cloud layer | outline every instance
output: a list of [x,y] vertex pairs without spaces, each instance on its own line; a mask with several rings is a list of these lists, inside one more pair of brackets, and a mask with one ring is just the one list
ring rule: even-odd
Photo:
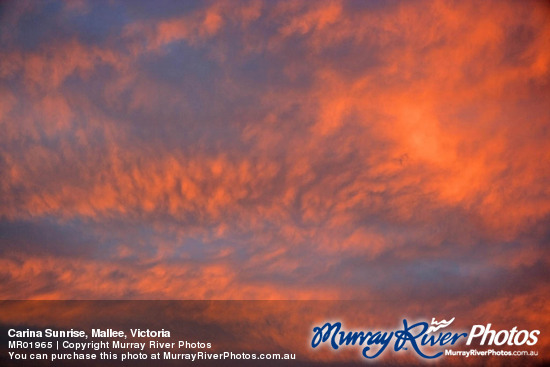
[[524,319],[547,315],[550,220],[550,48],[550,9],[545,2],[442,2],[268,1],[169,3],[153,6],[151,2],[14,2],[2,4],[0,34],[0,297],[7,299],[366,299],[425,300],[452,306],[455,302],[492,313],[510,306]]

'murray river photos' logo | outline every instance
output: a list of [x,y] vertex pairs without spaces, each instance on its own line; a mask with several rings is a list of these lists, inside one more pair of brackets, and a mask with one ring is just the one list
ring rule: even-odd
[[420,357],[428,359],[434,359],[442,356],[446,348],[462,341],[466,341],[466,345],[470,345],[475,339],[481,345],[514,346],[527,345],[531,346],[536,344],[538,340],[539,330],[528,331],[524,330],[518,331],[517,327],[507,330],[496,331],[491,329],[491,324],[483,325],[474,325],[469,333],[444,330],[455,321],[454,317],[448,321],[444,320],[438,321],[433,317],[431,324],[423,321],[412,324],[403,318],[403,328],[392,331],[345,331],[340,322],[327,322],[322,326],[314,326],[311,344],[312,348],[316,348],[325,343],[335,350],[345,346],[358,346],[362,348],[361,352],[362,356],[368,359],[373,359],[378,357],[392,345],[394,352],[410,350],[414,351]]

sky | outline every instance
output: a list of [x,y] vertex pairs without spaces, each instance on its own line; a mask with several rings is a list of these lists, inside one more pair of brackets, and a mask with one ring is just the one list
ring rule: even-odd
[[154,1],[7,1],[0,3],[0,298],[7,299],[186,299],[407,300],[421,306],[428,299],[497,314],[504,309],[528,319],[550,314],[545,298],[549,295],[550,189],[550,9],[548,2],[392,1]]

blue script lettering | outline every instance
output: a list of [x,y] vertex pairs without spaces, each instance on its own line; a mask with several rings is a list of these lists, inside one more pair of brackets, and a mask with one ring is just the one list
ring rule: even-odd
[[[341,331],[343,325],[339,322],[331,323],[327,322],[321,327],[316,326],[313,329],[314,334],[311,343],[312,348],[316,348],[321,344],[330,340],[330,344],[333,349],[337,350],[342,346],[356,345],[363,346],[362,355],[368,359],[374,359],[384,352],[395,336],[394,351],[407,350],[406,345],[410,345],[415,352],[420,356],[427,359],[432,359],[440,357],[444,352],[441,351],[433,355],[426,354],[419,348],[429,344],[431,346],[443,346],[450,343],[452,345],[456,343],[461,337],[467,337],[466,333],[459,334],[457,333],[453,334],[449,332],[436,335],[429,335],[427,331],[430,325],[426,322],[419,322],[410,326],[406,319],[403,319],[403,329],[389,332],[355,331]],[[379,348],[369,354],[372,345],[379,346]]]
[[[416,339],[423,335],[429,327],[429,324],[426,322],[419,322],[409,327],[406,319],[403,319],[404,329],[396,332],[395,334],[397,339],[393,350],[398,351],[402,349],[408,340],[416,353],[423,357],[427,359],[432,359],[441,356],[444,352],[440,352],[432,356],[425,355],[419,348],[416,342]],[[414,335],[409,331],[417,328],[422,326],[422,330],[415,335]]]
[[378,345],[382,344],[382,347],[373,355],[369,356],[367,352],[370,350],[369,346],[363,348],[362,354],[365,358],[372,359],[378,357],[386,348],[389,344],[395,332],[386,333],[388,332],[383,333],[379,331],[374,334],[367,332],[372,335],[368,341],[367,340],[367,345],[372,345],[373,344]]
[[337,343],[336,345],[335,338],[341,327],[341,323],[339,321],[333,325],[327,322],[322,328],[316,327],[313,330],[315,334],[312,340],[312,347],[315,348],[322,342],[326,342],[330,337],[332,333],[333,336],[331,340],[331,345],[336,351],[339,347]]
[[[373,334],[372,332],[347,332],[341,331],[341,322],[337,322],[333,324],[327,322],[321,327],[314,327],[313,331],[314,335],[312,339],[311,345],[314,349],[321,343],[327,342],[330,338],[331,347],[336,350],[343,345],[363,345],[366,341],[367,346],[365,346],[362,353],[364,357],[370,359],[375,358],[381,354],[391,342],[394,332],[389,333],[385,332],[383,333],[379,331]],[[383,345],[374,355],[367,355],[371,345]]]

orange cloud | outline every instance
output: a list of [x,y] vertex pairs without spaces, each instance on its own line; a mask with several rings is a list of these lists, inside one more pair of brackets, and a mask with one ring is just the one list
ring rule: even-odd
[[[128,9],[128,17],[104,31],[52,15],[51,21],[74,31],[60,38],[56,30],[29,31],[32,42],[15,31],[2,38],[0,106],[0,212],[2,229],[9,233],[2,242],[3,268],[8,281],[1,290],[4,298],[53,299],[59,298],[322,299],[411,296],[413,289],[426,295],[452,289],[457,299],[469,302],[467,284],[504,292],[498,281],[519,282],[533,298],[539,292],[548,258],[546,229],[550,210],[548,128],[549,27],[547,7],[540,3],[485,4],[432,2],[424,6],[414,3],[375,5],[331,1],[312,4],[301,2],[253,2],[234,3],[214,2],[178,11],[137,15]],[[50,249],[41,243],[45,239],[21,236],[18,226],[58,229]],[[74,228],[92,238],[81,243],[70,236]],[[87,7],[83,15],[93,24],[99,21]],[[46,252],[41,258],[25,252],[28,248]],[[71,241],[84,252],[70,255]],[[25,24],[11,20],[19,30]]]

